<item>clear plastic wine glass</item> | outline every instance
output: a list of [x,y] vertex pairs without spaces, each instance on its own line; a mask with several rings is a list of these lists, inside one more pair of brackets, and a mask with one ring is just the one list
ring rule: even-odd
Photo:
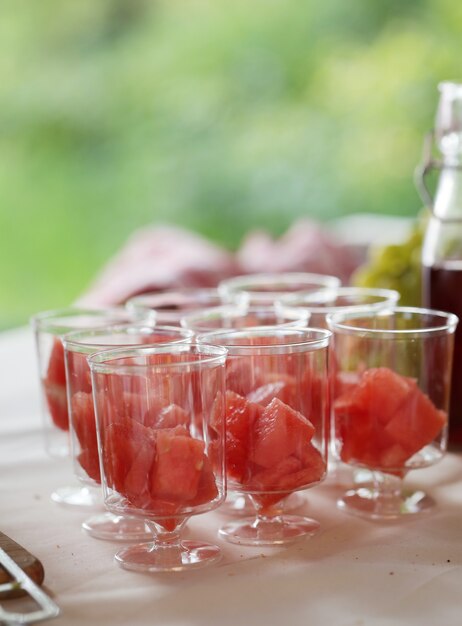
[[[66,381],[64,351],[61,340],[64,335],[73,330],[99,326],[107,326],[129,322],[138,319],[139,315],[130,312],[123,308],[102,309],[72,307],[63,309],[41,312],[31,318],[31,324],[34,331],[40,383],[43,429],[46,451],[53,458],[70,457],[69,420],[66,391]],[[70,485],[57,488],[51,495],[52,500],[62,505],[92,507],[99,505],[101,500],[98,492],[86,486]]]
[[[349,313],[360,312],[369,313],[393,307],[398,303],[400,296],[399,292],[390,289],[351,287],[340,287],[330,292],[316,293],[301,293],[288,294],[275,303],[275,307],[279,315],[284,315],[296,309],[304,311],[310,315],[310,326],[320,328],[327,328],[327,316],[336,313]],[[371,473],[364,469],[353,469],[339,460],[336,455],[334,440],[330,437],[329,474],[329,480],[340,485],[351,484],[352,480],[355,484],[369,483],[372,478]],[[331,395],[334,400],[350,383],[351,375],[336,371],[335,362],[335,355],[332,351],[331,358]]]
[[371,485],[348,490],[338,502],[338,506],[346,512],[374,520],[404,519],[431,510],[434,506],[434,500],[422,490],[407,492],[403,487],[403,480],[409,471],[431,466],[443,457],[447,443],[447,424],[451,379],[450,375],[455,331],[458,320],[455,315],[426,309],[403,307],[373,312],[337,313],[327,316],[328,327],[335,333],[333,342],[336,364],[339,373],[349,378],[349,383],[333,402],[333,425],[336,454],[343,462],[372,472],[373,481]]
[[225,303],[241,303],[243,298],[247,299],[247,304],[264,306],[266,305],[273,306],[275,302],[289,293],[300,292],[328,292],[339,287],[341,283],[340,279],[334,276],[303,272],[287,272],[285,273],[270,273],[252,274],[234,277],[220,282],[218,290]]
[[[306,327],[309,320],[309,312],[296,308],[292,309],[286,308],[285,312],[278,312],[274,305],[258,306],[249,306],[242,303],[238,306],[234,305],[226,305],[204,309],[185,314],[181,321],[181,325],[192,330],[197,334],[203,333],[220,329],[233,329],[270,326],[293,327]],[[233,492],[229,488],[226,502],[220,508],[220,513],[225,515],[240,516],[252,515],[255,509],[248,495]],[[304,502],[304,498],[297,493],[293,493],[285,498],[283,502],[285,513],[300,508]]]
[[[187,541],[182,539],[182,531],[188,518],[214,509],[224,500],[226,492],[224,461],[224,367],[227,350],[214,346],[187,344],[120,348],[95,354],[89,357],[96,411],[101,474],[105,504],[113,514],[136,516],[151,530],[151,541],[123,548],[115,556],[116,562],[126,569],[142,572],[177,571],[200,567],[216,562],[220,557],[220,550],[216,545],[201,541]],[[143,406],[143,420],[138,420],[141,413],[124,413],[126,402]]]
[[[132,297],[126,303],[127,309],[139,315],[152,315],[157,325],[172,325],[176,326],[180,325],[180,320],[186,313],[203,309],[222,305],[223,303],[221,296],[216,288],[177,288],[179,289],[144,294]],[[245,302],[242,297],[240,302]]]
[[227,524],[220,529],[220,534],[232,543],[255,546],[284,544],[315,534],[319,528],[318,521],[299,515],[286,515],[283,510],[284,499],[291,493],[314,486],[325,478],[327,463],[327,437],[329,406],[328,351],[330,332],[322,329],[300,328],[261,327],[237,330],[217,331],[198,336],[197,341],[224,347],[228,350],[226,365],[226,463],[229,488],[239,493],[248,495],[254,506],[254,517],[241,519]]
[[308,311],[301,309],[289,309],[287,306],[285,311],[278,311],[274,305],[258,306],[248,306],[240,304],[240,306],[226,305],[208,308],[184,314],[180,321],[181,325],[192,330],[197,334],[224,329],[233,329],[270,326],[297,327],[307,326],[310,316]]
[[[102,329],[89,329],[68,333],[63,338],[65,357],[71,443],[71,454],[73,461],[75,474],[81,483],[92,488],[99,488],[101,481],[90,368],[87,361],[89,355],[107,349],[123,346],[135,347],[140,345],[190,343],[193,336],[193,331],[177,327],[159,326],[152,327],[140,324],[128,324]],[[94,538],[113,541],[128,541],[141,540],[151,535],[143,521],[136,517],[118,516],[106,512],[91,517],[83,522],[82,527],[84,531]],[[145,405],[135,396],[125,395],[125,405],[120,407],[120,411],[142,423],[144,418]]]

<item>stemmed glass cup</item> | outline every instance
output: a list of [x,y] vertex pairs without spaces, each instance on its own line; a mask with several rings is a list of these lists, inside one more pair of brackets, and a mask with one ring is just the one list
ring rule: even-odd
[[182,317],[188,313],[206,308],[220,306],[223,302],[218,290],[214,288],[177,288],[179,289],[144,294],[132,297],[127,301],[126,306],[129,311],[139,316],[144,316],[148,315],[154,321],[156,325],[171,325],[178,326]]
[[[73,330],[99,326],[106,326],[133,321],[135,315],[123,308],[105,309],[88,309],[73,307],[69,308],[42,312],[32,317],[31,324],[34,331],[40,383],[43,426],[45,441],[45,449],[50,456],[60,458],[69,456],[70,449],[69,430],[69,418],[66,391],[66,378],[63,346],[61,339],[67,333]],[[93,490],[78,485],[57,488],[51,495],[52,500],[63,505],[94,506],[100,502],[98,494]]]
[[338,503],[339,507],[347,512],[375,520],[401,519],[432,509],[434,501],[422,491],[405,493],[402,483],[408,471],[430,466],[442,458],[446,449],[448,411],[454,334],[458,321],[455,315],[431,310],[406,307],[397,308],[374,312],[337,313],[327,316],[328,325],[334,334],[333,342],[336,365],[339,373],[347,383],[333,403],[333,423],[336,454],[345,463],[370,470],[373,477],[372,486],[348,490]]
[[206,332],[222,329],[237,329],[241,328],[275,326],[292,327],[302,327],[307,326],[309,319],[309,312],[301,308],[297,309],[286,307],[284,311],[277,310],[274,305],[259,306],[231,305],[224,305],[217,307],[212,307],[189,313],[185,313],[181,319],[181,325],[192,330],[197,334],[202,334]]
[[[103,329],[88,329],[69,333],[62,338],[65,354],[71,449],[75,473],[80,482],[91,488],[100,487],[101,481],[90,369],[86,357],[96,352],[121,346],[130,346],[186,343],[191,342],[193,335],[192,331],[178,327],[158,326],[154,327],[133,324],[116,326]],[[87,519],[82,525],[83,529],[94,538],[118,541],[126,541],[141,540],[151,534],[141,519],[133,517],[117,516],[106,512]],[[145,406],[136,395],[125,394],[125,405],[119,409],[142,423]]]
[[[217,546],[199,541],[182,540],[182,530],[189,516],[212,510],[224,500],[226,491],[224,465],[224,367],[227,350],[214,346],[187,344],[120,348],[95,354],[89,357],[96,411],[101,474],[105,504],[113,514],[139,517],[152,532],[152,541],[122,549],[116,555],[116,561],[124,568],[142,572],[175,571],[203,566],[217,561],[221,555]],[[127,404],[140,407],[138,411],[126,412]]]
[[197,341],[225,347],[228,351],[226,367],[226,453],[228,484],[232,490],[249,496],[254,506],[254,517],[227,524],[220,529],[220,534],[233,543],[258,546],[284,544],[315,533],[319,527],[318,521],[301,516],[283,514],[283,500],[294,491],[310,488],[325,478],[327,459],[327,433],[329,406],[328,363],[328,348],[330,331],[306,328],[259,327],[239,330],[217,331],[198,336]]
[[[199,334],[220,329],[234,329],[271,326],[292,327],[306,327],[309,320],[309,313],[302,309],[285,307],[284,312],[276,310],[275,305],[246,306],[242,302],[240,306],[232,305],[226,305],[204,309],[185,314],[181,321],[182,326],[190,329]],[[255,509],[248,496],[236,493],[228,489],[228,496],[226,501],[220,509],[220,513],[227,515],[247,516],[252,515]],[[286,512],[300,507],[304,501],[296,492],[284,499],[284,508]]]

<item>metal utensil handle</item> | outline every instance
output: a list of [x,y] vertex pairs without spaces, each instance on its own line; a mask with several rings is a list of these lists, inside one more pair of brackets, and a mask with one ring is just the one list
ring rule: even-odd
[[0,604],[0,621],[9,624],[28,624],[52,618],[58,616],[60,610],[57,604],[37,585],[27,575],[4,550],[0,548],[0,563],[8,572],[13,577],[14,581],[1,586],[0,591],[19,587],[27,592],[40,608],[38,610],[25,613],[19,613],[6,611]]

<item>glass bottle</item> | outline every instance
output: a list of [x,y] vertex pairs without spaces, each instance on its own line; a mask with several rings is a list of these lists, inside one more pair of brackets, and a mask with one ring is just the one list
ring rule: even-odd
[[[423,305],[429,308],[455,313],[461,320],[456,331],[452,377],[449,428],[449,444],[453,447],[462,447],[462,84],[444,82],[439,85],[440,96],[435,123],[435,130],[427,137],[423,163],[417,170],[417,183],[424,201],[431,211],[424,239],[422,251],[422,265]],[[426,175],[436,169],[440,171],[434,199],[431,195],[426,184]],[[442,155],[442,159],[434,159],[431,154],[434,142]],[[434,366],[438,368],[438,361],[436,357]]]

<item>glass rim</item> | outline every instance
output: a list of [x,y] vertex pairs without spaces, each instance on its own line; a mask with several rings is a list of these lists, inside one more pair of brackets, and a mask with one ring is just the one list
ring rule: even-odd
[[[367,335],[379,338],[385,338],[408,337],[424,335],[434,335],[451,333],[455,332],[457,325],[459,321],[458,317],[454,314],[434,309],[415,307],[389,307],[379,311],[369,312],[341,312],[330,314],[326,318],[329,329],[335,332],[344,334]],[[410,314],[420,316],[430,316],[443,318],[447,321],[437,326],[425,328],[393,329],[366,328],[359,326],[351,326],[345,323],[348,320],[371,318],[395,314]]]
[[[388,306],[395,308],[400,296],[399,292],[396,290],[381,288],[341,287],[331,291],[326,290],[325,292],[299,292],[288,294],[279,300],[275,302],[275,306],[278,311],[283,312],[288,308],[297,308],[304,309],[311,314],[329,314],[339,312],[360,312],[367,309],[374,310],[379,310]],[[375,302],[365,303],[338,305],[328,305],[327,300],[330,294],[335,298],[341,296],[357,295],[382,297],[383,299]],[[318,301],[314,304],[310,304],[310,300],[314,300],[325,294],[327,304],[323,305]]]
[[30,321],[34,329],[51,333],[52,334],[63,334],[62,328],[68,328],[68,332],[75,330],[81,329],[73,326],[68,326],[64,323],[57,323],[57,320],[86,316],[90,317],[110,319],[112,317],[117,324],[117,318],[130,317],[131,313],[123,306],[117,307],[68,307],[43,311],[31,316]]
[[[260,298],[265,299],[275,296],[279,296],[284,292],[284,288],[278,289],[271,289],[267,291],[259,291],[258,287],[270,286],[280,284],[283,288],[284,282],[288,283],[291,282],[301,284],[306,283],[310,283],[322,289],[333,289],[337,288],[342,284],[338,277],[331,275],[317,273],[303,272],[282,272],[280,273],[257,273],[241,275],[226,279],[220,282],[218,286],[218,290],[222,296],[243,292],[250,294],[256,299]],[[246,286],[249,282],[252,284]],[[257,287],[256,290],[251,287]]]
[[[284,354],[300,352],[312,351],[328,347],[330,338],[333,333],[329,330],[317,328],[305,327],[260,326],[241,329],[223,329],[201,334],[195,337],[198,344],[207,344],[223,346],[227,349],[230,356],[245,355],[257,353],[260,355],[271,354]],[[276,333],[280,334],[297,334],[300,336],[306,336],[303,340],[278,344],[271,343],[254,345],[250,345],[245,343],[237,344],[224,344],[219,342],[220,338],[229,337],[237,338],[243,335],[250,335],[256,337],[268,335],[275,335]],[[317,337],[313,337],[316,333]]]
[[[191,328],[196,331],[211,332],[214,330],[222,330],[219,328],[213,328],[188,326],[198,320],[213,320],[225,318],[227,315],[232,319],[239,318],[254,314],[258,317],[259,314],[263,315],[278,315],[278,311],[274,305],[254,305],[232,304],[226,304],[221,306],[205,308],[190,313],[183,316],[180,321],[182,327]],[[288,314],[284,313],[287,317],[291,318],[289,322],[281,323],[281,327],[288,324],[308,322],[310,315],[308,311],[298,310],[294,307]],[[255,324],[255,327],[265,327],[265,325]],[[271,326],[279,326],[279,324],[271,324]]]
[[[125,347],[144,345],[174,345],[191,341],[194,336],[193,330],[175,326],[151,326],[141,323],[139,324],[119,324],[107,327],[96,327],[76,330],[66,334],[62,339],[64,349],[72,352],[86,354],[92,354],[96,351],[118,347]],[[175,334],[184,336],[179,337],[170,341],[148,344],[111,344],[103,343],[78,341],[86,337],[95,337],[113,334],[123,336],[126,334],[128,337],[133,329],[133,335],[138,334],[148,336],[152,334],[168,335]]]
[[[220,297],[217,287],[179,287],[176,289],[170,289],[163,291],[159,291],[147,292],[143,294],[139,294],[131,297],[125,302],[125,306],[129,308],[135,306],[139,303],[143,304],[143,301],[153,299],[166,297],[176,295],[184,295],[186,296],[201,293],[208,295],[217,297],[218,300]],[[163,313],[163,310],[159,311]],[[169,312],[167,309],[165,312]]]
[[[104,374],[110,374],[137,375],[147,371],[156,372],[178,368],[196,369],[206,366],[224,366],[228,352],[226,348],[209,344],[184,343],[132,346],[114,348],[95,352],[87,357],[88,364],[92,372]],[[171,362],[143,365],[138,363],[130,364],[117,364],[118,361],[133,358],[156,355],[169,354],[180,354],[185,352],[203,354],[205,359],[180,362]]]

